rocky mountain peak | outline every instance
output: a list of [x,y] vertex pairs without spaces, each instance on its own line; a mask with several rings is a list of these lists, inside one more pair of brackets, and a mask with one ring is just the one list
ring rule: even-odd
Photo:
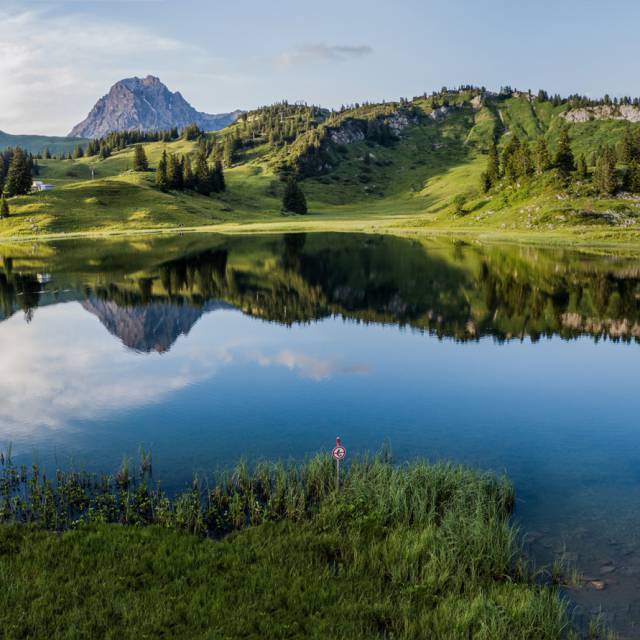
[[111,132],[129,130],[151,131],[168,129],[174,127],[182,128],[190,124],[196,124],[204,130],[218,130],[233,122],[241,112],[239,111],[217,115],[200,112],[193,108],[179,92],[171,92],[158,77],[149,75],[144,78],[135,77],[123,79],[115,83],[106,95],[100,98],[84,121],[75,126],[70,133],[69,137],[99,138]]

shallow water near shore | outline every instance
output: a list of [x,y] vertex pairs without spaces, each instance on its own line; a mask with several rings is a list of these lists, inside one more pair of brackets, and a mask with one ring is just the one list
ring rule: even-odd
[[194,472],[202,473],[246,459],[300,458],[330,447],[339,434],[351,455],[389,443],[398,462],[418,456],[455,461],[510,475],[518,493],[516,516],[530,554],[542,564],[563,556],[589,578],[604,581],[604,591],[588,587],[568,593],[586,615],[602,606],[606,619],[624,636],[640,635],[640,432],[638,428],[640,361],[640,259],[554,249],[339,234],[223,237],[199,235],[132,242],[83,242],[0,247],[0,367],[0,445],[11,443],[15,461],[112,472],[125,454],[135,458],[140,445],[153,451],[155,476],[169,491],[186,486]]

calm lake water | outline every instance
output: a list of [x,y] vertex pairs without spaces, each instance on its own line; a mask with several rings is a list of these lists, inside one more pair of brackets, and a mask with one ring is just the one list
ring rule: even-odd
[[607,580],[605,591],[586,589],[570,595],[587,614],[602,605],[608,620],[627,636],[640,636],[640,392],[640,259],[526,247],[336,234],[225,237],[198,235],[130,241],[0,246],[0,398],[0,445],[12,444],[15,460],[101,471],[115,471],[124,454],[135,457],[141,444],[154,452],[154,474],[167,488],[182,488],[194,473],[232,464],[240,458],[298,458],[330,447],[340,434],[351,455],[390,443],[397,461],[418,456],[456,461],[509,474],[518,493],[517,515],[529,552],[543,564],[563,555],[590,577]]

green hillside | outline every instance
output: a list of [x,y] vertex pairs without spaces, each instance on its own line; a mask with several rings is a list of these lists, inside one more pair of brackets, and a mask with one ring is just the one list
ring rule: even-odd
[[[631,165],[619,159],[615,167],[617,188],[605,194],[598,187],[596,165],[604,145],[620,152],[625,136],[633,139],[636,151],[640,155],[640,124],[622,119],[621,105],[605,106],[577,97],[564,100],[511,92],[498,95],[471,88],[387,103],[356,105],[332,112],[315,107],[282,103],[247,113],[224,131],[143,144],[150,167],[148,172],[133,171],[133,144],[110,149],[110,153],[69,160],[39,159],[39,178],[56,186],[52,192],[10,198],[11,217],[0,221],[1,237],[46,237],[57,234],[135,232],[178,228],[272,230],[302,229],[373,230],[399,233],[466,232],[550,240],[572,238],[588,242],[609,240],[635,242],[640,240],[637,212],[640,198],[626,189]],[[164,151],[193,162],[204,152],[210,165],[224,160],[227,190],[207,197],[189,190],[161,192],[155,185],[155,170]],[[567,128],[575,161],[584,158],[587,172],[581,178],[574,172],[563,178],[553,163],[563,129]],[[282,213],[282,196],[288,176],[296,176],[308,200],[308,215],[296,216]],[[505,153],[516,138],[529,156],[530,170],[511,178],[505,172]],[[501,160],[500,175],[487,191],[482,189],[482,175],[487,167],[488,153],[495,141]],[[535,146],[540,139],[546,141],[552,162],[542,173],[533,170]],[[586,114],[579,122],[565,122],[565,114]],[[625,110],[640,114],[640,106],[625,103]]]

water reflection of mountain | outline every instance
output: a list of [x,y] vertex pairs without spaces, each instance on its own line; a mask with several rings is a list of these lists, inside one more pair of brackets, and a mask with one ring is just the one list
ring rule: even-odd
[[447,339],[474,340],[487,335],[499,340],[558,335],[566,339],[583,335],[625,340],[640,340],[640,263],[636,260],[529,247],[468,245],[457,242],[422,242],[397,238],[339,234],[294,235],[207,239],[208,245],[182,251],[172,250],[170,257],[162,250],[128,256],[124,250],[118,268],[95,267],[70,271],[49,262],[40,269],[54,274],[51,282],[38,281],[37,273],[18,267],[18,260],[4,260],[5,268],[0,274],[0,300],[5,318],[21,308],[29,319],[36,306],[76,298],[128,347],[142,351],[167,351],[180,334],[187,334],[203,313],[231,305],[248,315],[285,324],[308,322],[335,314],[357,321],[409,326]]
[[112,335],[117,336],[125,346],[136,351],[147,353],[153,351],[161,353],[168,351],[180,335],[186,335],[204,313],[230,306],[220,302],[209,302],[202,307],[155,302],[133,306],[120,307],[116,302],[102,300],[95,298],[89,298],[82,302],[83,308],[96,316]]

